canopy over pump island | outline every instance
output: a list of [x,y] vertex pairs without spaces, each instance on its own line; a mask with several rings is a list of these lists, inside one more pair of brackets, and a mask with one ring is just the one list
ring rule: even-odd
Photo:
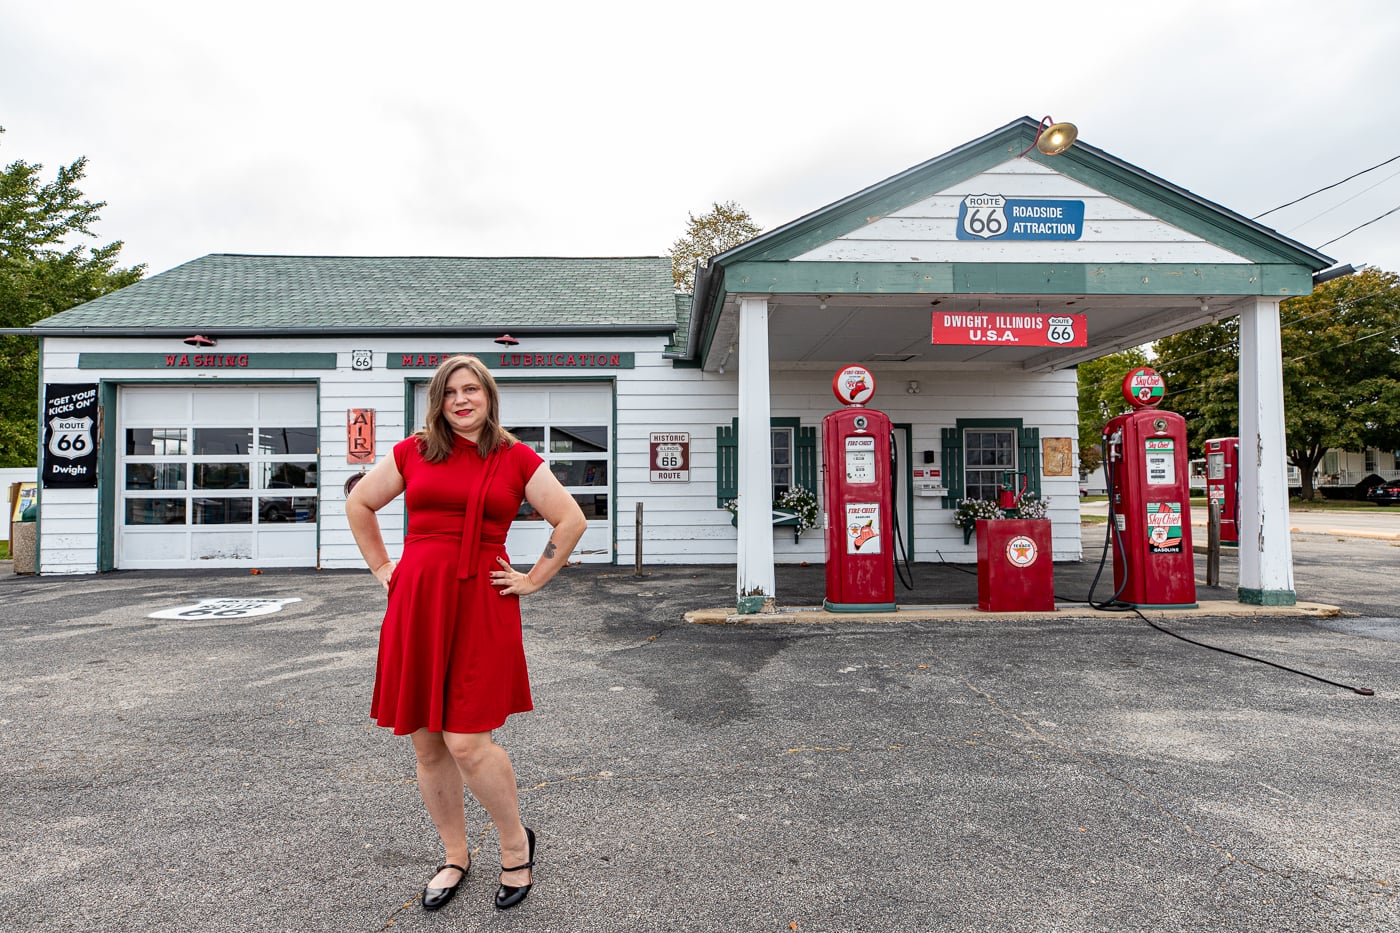
[[[644,552],[648,563],[736,563],[735,605],[748,608],[779,598],[775,563],[826,560],[827,544],[811,527],[842,523],[818,477],[833,468],[824,425],[834,372],[857,364],[878,380],[895,460],[888,472],[889,555],[974,561],[979,544],[956,522],[960,500],[996,500],[1009,472],[1047,507],[1053,560],[1079,560],[1076,363],[1233,315],[1241,319],[1240,446],[1261,453],[1239,465],[1240,599],[1282,605],[1294,600],[1287,518],[1278,303],[1306,292],[1330,258],[1081,141],[1066,149],[1067,126],[1023,118],[713,257],[697,274],[694,296],[674,294],[668,258],[205,256],[26,328],[40,337],[42,394],[37,570],[46,575],[127,568],[242,566],[357,567],[360,560],[343,513],[347,485],[423,422],[426,380],[445,354],[476,353],[500,381],[502,423],[538,453],[583,508],[590,526],[572,559],[631,564],[637,551],[636,506],[645,503]],[[549,529],[525,508],[506,542],[511,554],[538,554]],[[385,509],[384,534],[392,550],[403,535],[402,516]]]

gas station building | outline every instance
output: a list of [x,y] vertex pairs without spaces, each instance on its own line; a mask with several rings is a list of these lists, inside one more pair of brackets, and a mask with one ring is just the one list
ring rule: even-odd
[[[977,547],[952,520],[959,498],[992,496],[1008,469],[1048,500],[1055,560],[1081,559],[1076,364],[1229,316],[1240,317],[1240,600],[1268,605],[1294,602],[1285,463],[1278,303],[1307,292],[1330,258],[1081,141],[1053,156],[1036,148],[1043,124],[1025,117],[715,256],[697,275],[694,297],[674,294],[666,257],[605,258],[205,256],[40,322],[42,387],[38,572],[48,574],[207,566],[359,568],[362,564],[344,517],[345,484],[423,422],[427,379],[447,354],[477,354],[501,383],[501,422],[538,450],[590,517],[575,560],[631,565],[637,552],[636,507],[643,504],[646,563],[736,563],[736,595],[776,597],[775,563],[824,560],[822,530],[795,535],[790,513],[773,512],[775,494],[798,485],[822,496],[821,418],[834,408],[832,376],[846,364],[861,364],[877,382],[869,406],[888,414],[898,455],[891,498],[899,538],[912,561],[972,562]],[[534,559],[548,535],[542,520],[523,513],[507,545],[518,562]],[[391,553],[403,527],[403,512],[392,505],[380,514]]]

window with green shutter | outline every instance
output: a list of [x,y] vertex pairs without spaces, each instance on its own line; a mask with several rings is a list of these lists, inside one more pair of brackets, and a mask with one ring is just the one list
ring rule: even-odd
[[962,498],[994,499],[1006,472],[1026,473],[1028,477],[1026,491],[1041,495],[1041,475],[1039,429],[1023,427],[1021,419],[958,419],[956,427],[942,429],[944,484],[948,491],[944,506],[951,509]]
[[[816,427],[803,427],[798,418],[776,417],[770,420],[770,437],[774,499],[795,485],[817,494],[817,476]],[[730,426],[717,426],[717,507],[723,508],[727,503],[737,497],[738,451],[737,438],[738,418],[733,418]]]

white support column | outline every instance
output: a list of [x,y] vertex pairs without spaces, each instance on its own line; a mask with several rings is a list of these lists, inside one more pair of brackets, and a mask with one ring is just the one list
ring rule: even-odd
[[768,307],[767,299],[744,299],[739,301],[738,435],[737,439],[738,457],[737,498],[738,509],[737,596],[775,597],[775,583],[772,520],[772,473],[771,460]]
[[1295,605],[1288,498],[1279,305],[1280,299],[1259,297],[1239,314],[1239,562],[1239,601],[1257,605]]

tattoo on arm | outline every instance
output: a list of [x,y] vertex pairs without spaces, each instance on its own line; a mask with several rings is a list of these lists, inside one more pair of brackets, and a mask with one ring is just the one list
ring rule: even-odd
[[543,555],[546,560],[554,557],[556,552],[556,544],[551,538],[545,547]]

